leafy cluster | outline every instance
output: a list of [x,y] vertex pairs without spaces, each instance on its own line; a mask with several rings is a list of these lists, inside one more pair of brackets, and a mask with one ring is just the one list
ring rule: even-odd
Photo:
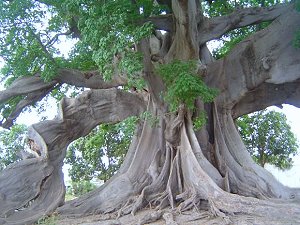
[[[152,33],[152,24],[145,22],[149,16],[162,13],[163,7],[154,4],[152,0],[140,0],[136,1],[124,0],[107,1],[103,0],[94,1],[82,0],[63,0],[59,1],[53,0],[41,1],[25,0],[17,1],[0,1],[0,54],[5,64],[1,71],[1,78],[8,86],[19,77],[39,74],[46,81],[52,80],[57,74],[59,68],[74,68],[82,70],[100,69],[109,80],[115,68],[119,73],[126,73],[130,79],[129,83],[139,87],[143,85],[137,73],[142,70],[142,56],[136,53],[136,43],[142,38]],[[24,97],[12,99],[0,108],[6,117],[14,110],[16,106]],[[61,41],[69,41],[68,45],[74,45],[73,49],[67,56],[64,46],[59,45]],[[59,92],[60,87],[53,91]],[[80,36],[80,40],[74,38]],[[64,94],[63,89],[60,93]],[[117,65],[113,64],[117,61]]]
[[195,131],[196,129],[196,131],[202,128],[204,124],[205,125],[207,121],[207,116],[206,112],[202,111],[202,113],[201,111],[197,117],[193,119],[193,127]]
[[192,108],[194,107],[194,102],[199,96],[203,102],[212,102],[218,93],[216,89],[211,88],[206,85],[202,79],[197,73],[197,63],[194,61],[186,61],[186,62],[175,60],[168,64],[164,64],[160,65],[157,69],[157,73],[161,76],[166,86],[167,90],[164,97],[166,101],[170,104],[170,111],[176,111],[181,103],[185,104],[187,107]]
[[95,189],[96,187],[97,186],[90,181],[91,180],[85,181],[87,180],[82,180],[80,181],[72,181],[71,183],[71,187],[68,187],[67,191],[69,195],[74,197],[78,197],[91,191]]
[[35,225],[56,225],[58,221],[58,217],[54,214],[53,215],[45,216],[39,219]]
[[54,33],[60,31],[66,27],[57,28],[51,27],[51,23],[47,23],[49,17],[51,17],[51,13],[44,4],[37,2],[39,1],[23,0],[19,1],[0,1],[0,55],[5,61],[5,65],[1,72],[2,75],[9,79],[8,84],[20,76],[30,75],[36,73],[40,73],[45,80],[50,80],[55,75],[57,67],[58,66],[53,57],[59,53],[51,41],[55,34]]
[[297,153],[298,143],[296,138],[292,131],[290,126],[287,122],[286,116],[282,113],[271,111],[263,110],[249,115],[245,115],[239,118],[237,121],[238,128],[242,138],[248,150],[253,157],[256,162],[263,166],[267,163],[274,165],[281,169],[288,169],[292,167],[292,157]]
[[108,80],[113,73],[114,67],[114,58],[118,58],[120,62],[117,66],[120,71],[130,75],[134,74],[142,69],[141,60],[141,56],[135,53],[135,45],[138,41],[152,33],[153,28],[151,24],[143,21],[152,14],[160,13],[161,9],[154,5],[152,0],[141,0],[133,2],[128,0],[102,1],[78,1],[70,0],[67,6],[69,11],[80,13],[79,26],[83,38],[83,42],[89,46],[92,50],[92,58],[93,60]]

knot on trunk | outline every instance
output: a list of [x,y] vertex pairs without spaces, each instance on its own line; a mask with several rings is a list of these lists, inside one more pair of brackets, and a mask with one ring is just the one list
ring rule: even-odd
[[164,131],[166,141],[170,143],[171,145],[175,147],[179,146],[180,140],[180,130],[184,122],[184,118],[186,113],[186,111],[184,104],[180,105],[177,113],[171,113],[166,115],[165,118],[166,122],[166,126],[165,133]]

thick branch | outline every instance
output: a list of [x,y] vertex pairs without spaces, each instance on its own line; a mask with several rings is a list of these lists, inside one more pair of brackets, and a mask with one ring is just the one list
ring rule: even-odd
[[275,6],[263,8],[262,7],[258,8],[247,8],[238,10],[229,15],[217,17],[212,18],[203,20],[201,27],[199,38],[199,46],[209,41],[214,39],[219,38],[224,34],[231,30],[251,25],[260,23],[266,21],[271,21],[275,19],[281,15],[291,10],[291,5],[280,4]]
[[70,69],[61,69],[58,71],[58,75],[52,82],[45,82],[38,74],[34,76],[25,76],[18,79],[10,86],[5,90],[0,92],[0,102],[4,102],[12,97],[20,95],[24,95],[38,91],[39,91],[53,87],[58,83],[64,83],[72,85],[79,87],[83,87],[95,89],[106,89],[123,85],[127,83],[127,79],[119,76],[115,76],[109,81],[104,81],[103,77],[96,71],[89,71],[83,72],[78,70]]
[[40,91],[46,89],[50,88],[56,85],[57,81],[45,82],[38,76],[26,76],[18,79],[14,81],[12,85],[10,86],[5,90],[0,92],[0,103],[2,103],[13,97],[21,95],[25,95],[29,93],[32,93]]
[[171,14],[166,15],[154,16],[149,18],[145,21],[143,22],[147,22],[149,21],[154,25],[155,29],[162,30],[170,32],[174,31],[173,30],[173,18]]
[[[236,46],[228,56],[222,59],[208,65],[208,70],[207,83],[212,86],[218,88],[221,92],[217,99],[218,104],[230,110],[241,101],[248,101],[255,96],[254,92],[257,92],[256,100],[259,96],[259,101],[263,102],[260,107],[274,103],[279,104],[289,101],[295,104],[295,100],[287,100],[292,97],[288,95],[289,92],[298,92],[298,87],[290,84],[286,86],[274,86],[266,84],[283,84],[288,82],[292,83],[300,78],[300,52],[292,44],[295,33],[299,28],[300,14],[294,10],[292,10],[281,16],[276,20],[266,29],[256,33]],[[274,98],[265,91],[273,88],[274,90],[283,88],[281,94],[283,95],[274,102]],[[252,104],[253,108],[249,105],[246,110],[236,110],[237,116],[243,112],[252,112],[257,110],[259,104]]]
[[276,84],[264,83],[257,88],[252,91],[248,92],[246,96],[239,101],[234,107],[232,111],[233,117],[234,119],[242,115],[250,113],[254,111],[261,110],[269,106],[274,105],[280,105],[284,103],[293,105],[300,108],[300,78],[298,80],[290,83]]
[[0,125],[4,128],[10,128],[13,124],[15,119],[18,117],[25,107],[32,105],[37,102],[43,99],[48,93],[52,91],[54,87],[48,87],[50,88],[45,88],[28,94],[26,98],[22,100],[18,103],[13,111],[6,119],[4,123],[0,123]]
[[85,87],[95,89],[106,89],[126,84],[127,80],[125,78],[118,76],[114,76],[111,80],[106,82],[100,74],[96,71],[92,71],[82,72],[78,70],[66,69],[61,69],[58,71],[58,75],[53,81],[49,82],[44,82],[42,78],[39,75],[22,77],[18,79],[9,87],[5,90],[0,92],[0,104],[8,100],[13,97],[21,95],[25,95],[26,97],[18,103],[16,107],[6,120],[6,121],[1,124],[2,127],[7,128],[12,127],[13,122],[19,115],[25,107],[32,105],[39,101],[47,95],[55,87],[60,83],[64,83],[72,85],[79,87]]
[[78,70],[70,69],[61,69],[60,68],[58,76],[54,79],[56,80],[60,83],[65,83],[76,86],[77,87],[84,87],[94,89],[107,89],[109,88],[121,86],[126,84],[128,80],[124,77],[118,76],[119,75],[114,75],[111,80],[105,82],[101,74],[97,71],[89,71],[83,72]]

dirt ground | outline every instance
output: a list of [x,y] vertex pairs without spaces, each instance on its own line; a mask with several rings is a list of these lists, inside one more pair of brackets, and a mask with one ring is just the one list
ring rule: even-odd
[[[148,209],[139,212],[134,216],[130,214],[116,219],[116,214],[96,215],[92,215],[81,218],[59,218],[56,224],[59,225],[143,225],[141,224],[161,225],[223,225],[227,224],[238,225],[300,225],[300,216],[297,212],[299,212],[300,206],[295,209],[295,204],[286,203],[286,210],[295,211],[295,216],[296,217],[290,217],[288,218],[283,216],[282,219],[278,218],[271,218],[267,216],[247,215],[241,214],[229,215],[226,219],[218,217],[214,217],[213,215],[206,211],[198,211],[194,210],[186,212],[180,213],[173,211],[169,209],[162,211],[157,211]],[[284,209],[283,212],[284,215]]]

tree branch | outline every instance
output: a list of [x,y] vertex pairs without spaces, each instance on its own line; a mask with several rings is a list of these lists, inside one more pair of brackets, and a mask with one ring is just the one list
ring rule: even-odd
[[150,22],[154,24],[155,29],[159,30],[163,30],[168,32],[172,32],[173,30],[173,18],[171,14],[166,14],[168,15],[163,15],[150,17],[146,19],[143,23],[146,22]]
[[10,128],[13,124],[15,120],[20,114],[23,110],[25,108],[28,106],[30,106],[39,101],[43,99],[48,93],[52,91],[54,87],[48,87],[28,94],[25,99],[21,100],[16,106],[15,108],[5,120],[5,122],[0,122],[0,126],[4,128]]
[[97,71],[81,71],[73,69],[60,69],[58,73],[58,76],[54,79],[61,83],[65,83],[79,87],[84,87],[94,89],[106,89],[114,87],[121,86],[127,84],[127,78],[120,76],[116,74],[113,76],[111,80],[107,81],[104,80],[102,75]]
[[[220,93],[216,100],[221,107],[228,109],[235,108],[235,117],[243,114],[252,112],[259,109],[273,104],[290,103],[299,106],[298,99],[294,93],[299,93],[298,87],[300,76],[300,52],[292,44],[295,33],[299,28],[300,14],[295,10],[291,10],[281,16],[277,19],[266,29],[260,31],[238,44],[231,52],[230,54],[221,60],[208,64],[208,71],[206,79],[209,86],[213,86],[220,90]],[[255,104],[244,106],[244,105],[254,100],[262,102]],[[285,85],[283,83],[291,83]]]
[[52,87],[57,83],[57,81],[53,81],[46,83],[37,75],[35,76],[27,76],[16,79],[11,86],[10,86],[5,90],[0,92],[0,103],[2,103],[13,97],[26,94],[35,92]]
[[19,78],[13,82],[13,84],[5,90],[0,92],[0,103],[5,102],[11,98],[16,96],[25,95],[26,97],[18,103],[16,107],[0,126],[7,128],[11,127],[13,124],[13,122],[19,115],[25,107],[32,105],[42,99],[47,95],[58,85],[64,83],[75,86],[79,87],[83,87],[95,89],[107,89],[124,85],[128,82],[125,78],[115,75],[111,80],[106,82],[103,78],[98,71],[89,71],[83,72],[78,70],[70,69],[60,69],[57,76],[54,80],[50,82],[46,82],[37,74],[34,76],[27,76]]
[[207,18],[203,20],[203,24],[201,24],[201,28],[199,38],[199,46],[209,41],[214,39],[219,38],[224,34],[231,30],[251,25],[260,23],[266,21],[271,21],[275,19],[281,15],[292,10],[292,5],[280,4],[270,7],[264,7],[266,8],[261,7],[240,9],[235,11],[229,15],[211,18]]
[[232,112],[233,118],[235,119],[242,115],[251,113],[252,112],[264,109],[269,106],[273,105],[290,104],[300,108],[300,78],[298,80],[290,83],[278,84],[264,83],[254,90],[248,93],[233,107]]

